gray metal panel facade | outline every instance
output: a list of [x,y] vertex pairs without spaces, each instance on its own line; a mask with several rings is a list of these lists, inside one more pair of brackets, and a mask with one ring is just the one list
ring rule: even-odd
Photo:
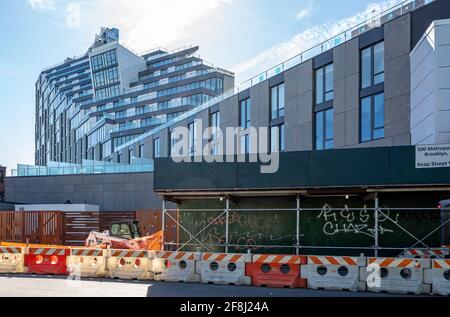
[[153,191],[153,173],[135,173],[133,174],[115,174],[59,176],[23,177],[10,177],[6,178],[6,199],[10,202],[26,204],[65,204],[68,200],[73,204],[81,204],[86,203],[100,206],[100,211],[132,211],[140,209],[161,209],[161,201]]
[[[360,82],[361,78],[360,61],[360,38],[353,39],[337,47],[332,50],[334,69],[334,98],[333,102],[334,116],[334,149],[411,145],[409,112],[410,96],[410,71],[411,15],[407,14],[385,24],[379,29],[372,30],[364,34],[364,44],[385,40],[385,79],[384,83],[385,103],[385,138],[362,143],[360,139]],[[285,90],[285,135],[286,151],[309,151],[315,149],[315,73],[314,60],[310,59],[282,73]],[[270,127],[270,79],[250,88],[251,112],[251,127]],[[221,117],[221,127],[224,132],[227,127],[239,127],[239,95],[235,95],[217,104]],[[187,127],[188,122],[198,119],[203,120],[203,127],[207,127],[209,122],[203,118],[207,118],[212,109],[206,109],[186,120],[176,123],[171,129],[180,126]],[[168,155],[168,141],[161,143],[163,156]],[[150,144],[155,137],[161,137],[161,132],[154,136],[149,136],[145,142]],[[122,154],[126,153],[128,149],[121,149]]]

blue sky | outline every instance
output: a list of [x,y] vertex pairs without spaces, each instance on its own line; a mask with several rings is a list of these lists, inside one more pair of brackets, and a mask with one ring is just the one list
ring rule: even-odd
[[200,45],[200,53],[205,60],[212,61],[218,66],[237,72],[237,81],[241,82],[269,67],[273,66],[311,46],[369,17],[374,10],[378,12],[402,1],[395,0],[177,0],[0,0],[0,37],[2,41],[0,48],[0,165],[5,165],[10,169],[21,163],[34,164],[34,84],[41,70],[46,67],[58,63],[67,57],[83,54],[91,43],[101,26],[114,26],[120,28],[122,42],[136,51],[141,52],[159,46],[170,49],[191,45]]

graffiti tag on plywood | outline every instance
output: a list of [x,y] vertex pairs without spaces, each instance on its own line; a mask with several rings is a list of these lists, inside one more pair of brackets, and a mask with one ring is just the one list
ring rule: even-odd
[[[325,204],[317,218],[317,219],[326,221],[323,227],[323,233],[328,236],[335,236],[341,234],[346,234],[365,235],[373,238],[375,235],[375,230],[370,220],[374,218],[374,214],[373,210],[368,210],[366,205],[359,210],[350,209],[347,205],[342,209],[333,209],[330,205]],[[379,234],[383,235],[387,233],[393,233],[394,229],[387,228],[387,224],[391,224],[390,228],[395,227],[395,224],[399,224],[399,213],[393,214],[391,216],[391,211],[386,208],[380,213],[378,218],[379,226]]]
[[[293,235],[285,235],[281,234],[284,228],[280,216],[276,213],[270,216],[266,215],[247,214],[234,212],[230,212],[229,217],[229,244],[240,246],[234,248],[237,250],[256,249],[255,245],[260,245],[266,243],[271,245],[282,244],[286,244],[287,240],[292,240],[296,237]],[[198,220],[189,223],[189,231],[194,234],[201,233],[196,237],[204,243],[212,245],[225,245],[225,233],[226,217],[224,215],[216,219],[216,217],[204,212],[199,214]]]

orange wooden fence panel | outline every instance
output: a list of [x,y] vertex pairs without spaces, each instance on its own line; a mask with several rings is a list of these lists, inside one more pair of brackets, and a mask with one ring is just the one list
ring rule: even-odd
[[[149,210],[140,210],[136,212],[77,212],[41,211],[37,212],[27,211],[10,211],[0,212],[0,241],[7,242],[57,245],[80,246],[84,245],[85,240],[91,231],[100,231],[109,230],[111,224],[117,222],[138,220],[142,236],[149,236],[156,233],[161,230],[161,211]],[[178,242],[178,227],[175,222],[170,217],[166,216],[165,237],[165,242]],[[172,217],[178,219],[178,212],[171,212]]]
[[0,241],[7,242],[37,243],[48,244],[59,244],[62,242],[63,234],[63,219],[62,212],[54,211],[42,211],[40,212],[24,211],[17,212],[8,211],[4,212],[0,212]]
[[[136,219],[139,220],[141,234],[144,236],[149,236],[161,231],[162,223],[162,212],[159,210],[138,210],[136,213]],[[166,243],[179,243],[179,230],[178,226],[175,221],[175,220],[179,221],[179,213],[174,211],[169,212],[170,216],[166,215],[165,220],[165,226],[164,239]]]

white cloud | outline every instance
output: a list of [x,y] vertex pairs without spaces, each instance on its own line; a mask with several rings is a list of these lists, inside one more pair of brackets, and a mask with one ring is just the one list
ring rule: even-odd
[[198,0],[194,1],[178,0],[116,0],[112,1],[106,0],[100,0],[94,2],[82,3],[83,9],[83,23],[87,23],[89,27],[97,29],[101,26],[111,26],[118,27],[121,32],[121,38],[125,44],[138,51],[141,51],[158,46],[166,46],[181,38],[186,28],[192,25],[200,19],[215,11],[223,5],[231,3],[234,0]]
[[34,11],[35,10],[52,10],[52,11],[56,10],[55,0],[27,0],[27,1]]
[[73,3],[69,3],[66,7],[67,18],[66,19],[66,26],[70,28],[77,28],[81,27],[81,7],[78,3],[72,2]]
[[301,9],[296,15],[296,20],[300,21],[312,15],[313,11],[313,4],[314,3],[310,2],[307,7]]
[[351,17],[345,19],[316,26],[302,32],[296,35],[288,41],[282,42],[235,66],[231,69],[237,74],[237,83],[241,82],[266,70],[296,55],[353,27],[373,17],[375,13],[381,13],[404,0],[389,0],[387,1],[369,4],[366,10]]

